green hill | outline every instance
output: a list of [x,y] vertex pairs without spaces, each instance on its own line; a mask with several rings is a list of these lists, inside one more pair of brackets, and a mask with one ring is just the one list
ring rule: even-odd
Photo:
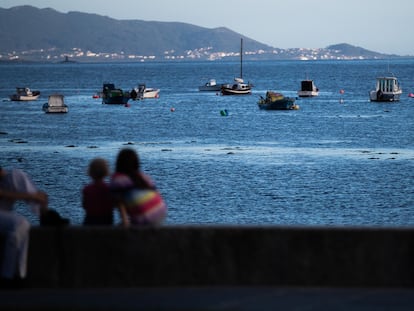
[[179,22],[163,22],[136,20],[118,20],[104,16],[77,12],[61,13],[50,8],[40,9],[30,6],[17,6],[9,9],[0,8],[0,61],[18,60],[23,61],[61,61],[67,57],[81,61],[152,60],[199,60],[234,59],[239,57],[240,45],[240,38],[243,38],[244,45],[245,59],[253,60],[258,59],[364,59],[398,57],[394,55],[385,55],[347,44],[332,45],[326,48],[314,49],[299,48],[283,49],[272,47],[242,35],[224,27],[210,29]]

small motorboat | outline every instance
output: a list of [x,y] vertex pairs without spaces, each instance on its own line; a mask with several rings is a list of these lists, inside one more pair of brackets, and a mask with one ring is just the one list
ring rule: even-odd
[[311,97],[318,96],[319,94],[319,90],[315,85],[313,81],[314,80],[305,80],[301,81],[301,89],[297,92],[299,97]]
[[33,91],[29,88],[25,87],[17,87],[16,89],[16,93],[12,95],[9,96],[11,101],[30,101],[37,100],[40,95],[40,91]]
[[221,90],[222,84],[217,84],[216,80],[214,79],[210,79],[208,82],[203,85],[198,87],[199,91],[209,91],[218,92]]
[[376,80],[376,86],[375,90],[371,90],[369,94],[370,96],[370,101],[379,102],[390,102],[399,101],[402,91],[397,78],[393,76],[386,76],[384,77],[378,77]]
[[261,99],[258,101],[258,105],[260,109],[269,110],[298,110],[299,106],[295,104],[295,98],[290,97],[286,97],[282,94],[277,92],[269,91],[266,92],[266,96],[264,99],[261,95]]
[[152,88],[147,88],[145,84],[140,84],[132,90],[130,94],[132,99],[134,100],[138,99],[140,100],[148,98],[159,98],[159,95],[160,89]]
[[44,104],[42,108],[44,112],[49,113],[67,113],[68,111],[68,107],[64,102],[64,96],[60,94],[53,94],[48,97],[48,102]]
[[159,98],[159,95],[160,89],[152,88],[145,88],[143,96],[144,100],[146,98]]

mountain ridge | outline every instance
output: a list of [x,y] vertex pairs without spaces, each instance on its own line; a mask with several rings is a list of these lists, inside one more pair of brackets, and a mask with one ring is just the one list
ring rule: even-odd
[[141,61],[156,60],[203,60],[232,59],[239,57],[240,47],[240,38],[243,38],[245,59],[330,59],[387,58],[400,56],[378,53],[344,43],[318,49],[308,49],[304,48],[282,49],[269,46],[224,27],[219,27],[211,29],[180,22],[170,22],[135,20],[119,20],[106,16],[95,14],[73,11],[62,13],[50,8],[41,9],[28,5],[6,9],[0,8],[0,60],[31,60],[40,61],[61,60],[69,57],[80,61],[121,60]]

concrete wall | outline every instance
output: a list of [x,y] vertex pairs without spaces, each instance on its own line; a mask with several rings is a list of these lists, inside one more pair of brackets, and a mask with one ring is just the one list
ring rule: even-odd
[[370,228],[255,227],[201,226],[167,226],[159,228],[133,228],[127,229],[111,227],[70,227],[62,229],[32,227],[29,254],[29,284],[34,287],[63,287],[67,288],[90,287],[182,286],[226,285],[261,286],[279,286],[388,287],[412,287],[414,283],[414,229]]

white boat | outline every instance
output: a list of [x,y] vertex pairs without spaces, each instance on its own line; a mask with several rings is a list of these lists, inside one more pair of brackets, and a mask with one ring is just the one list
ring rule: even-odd
[[240,77],[234,79],[234,83],[232,84],[223,84],[221,88],[221,91],[222,95],[246,95],[251,94],[251,90],[252,86],[250,83],[245,83],[243,79],[243,72],[242,68],[243,60],[243,39],[241,39],[240,58]]
[[64,102],[64,96],[60,94],[53,94],[55,95],[50,95],[48,98],[48,102],[43,105],[42,109],[47,113],[67,113],[68,111],[68,107]]
[[370,96],[370,101],[383,102],[388,102],[399,101],[402,91],[397,78],[393,76],[386,76],[384,77],[378,77],[376,80],[376,86],[375,90],[371,90],[369,94]]
[[145,84],[139,84],[138,86],[134,88],[131,92],[131,98],[135,100],[137,99],[154,98],[159,98],[159,95],[160,89],[154,88],[147,88]]
[[315,85],[313,81],[314,80],[302,80],[301,83],[301,89],[297,92],[299,97],[311,97],[318,96],[319,94],[319,90]]
[[28,101],[37,100],[40,95],[40,91],[33,91],[26,87],[17,87],[16,89],[16,93],[12,95],[9,96],[12,101]]
[[152,88],[145,88],[143,95],[143,98],[158,98],[159,96],[160,89]]
[[243,79],[241,78],[235,78],[233,84],[226,84],[222,85],[221,91],[222,95],[244,95],[251,94],[251,87],[250,83],[245,83]]
[[199,91],[216,91],[216,92],[221,90],[222,84],[217,84],[217,83],[215,79],[210,79],[208,82],[203,85],[198,87]]

